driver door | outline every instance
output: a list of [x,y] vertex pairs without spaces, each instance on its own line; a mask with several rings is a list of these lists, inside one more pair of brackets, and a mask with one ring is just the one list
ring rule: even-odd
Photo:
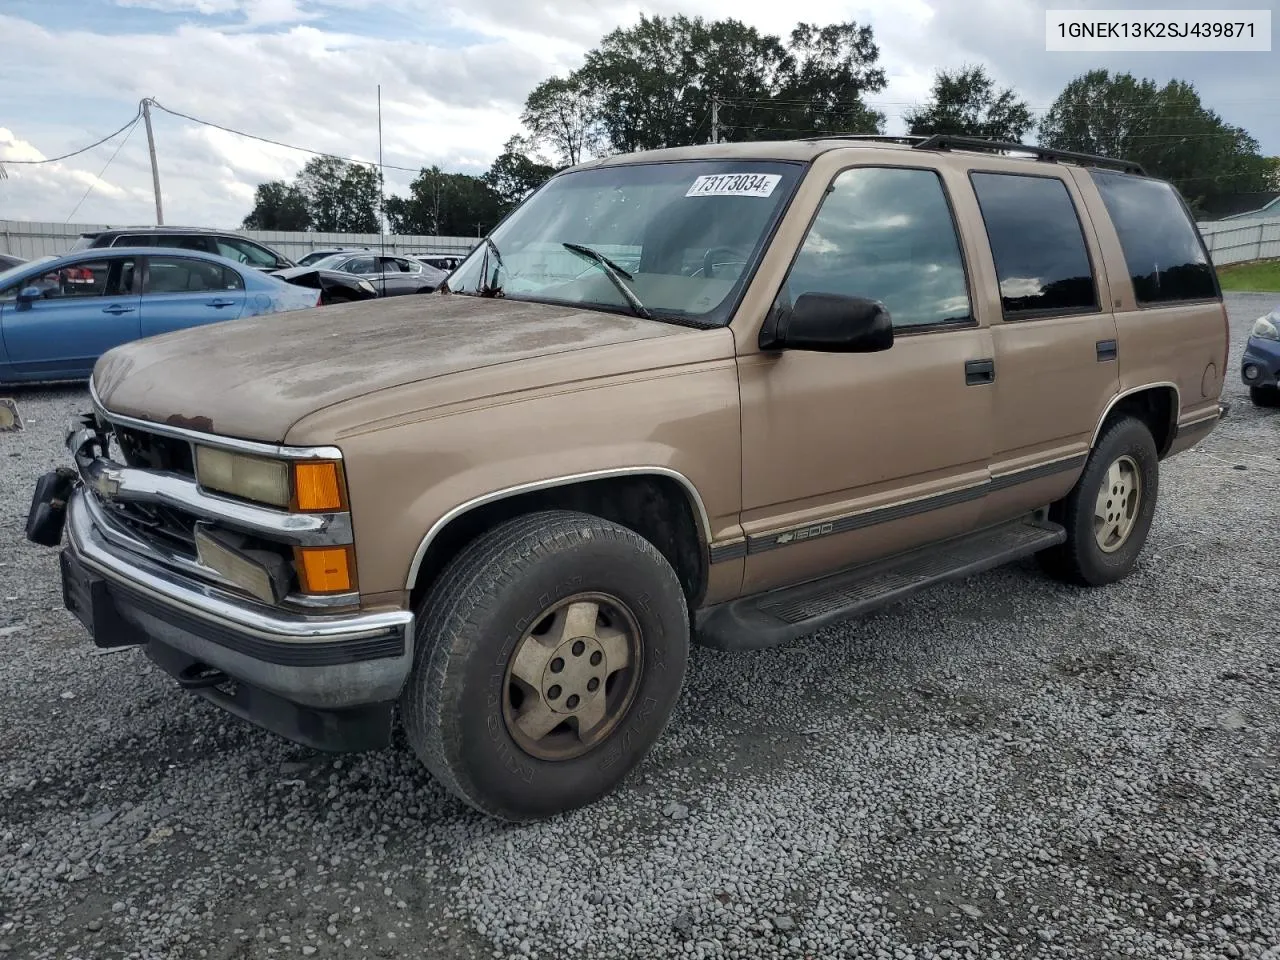
[[934,168],[849,167],[835,176],[773,308],[784,310],[806,291],[840,294],[876,299],[888,306],[896,339],[890,350],[862,355],[800,351],[753,352],[739,357],[743,436],[742,519],[748,542],[743,592],[750,593],[799,582],[970,530],[978,523],[993,449],[994,386],[980,373],[993,356],[992,336],[975,311],[963,249],[952,212],[947,184]]
[[[135,278],[135,257],[118,255],[80,261],[28,279],[0,293],[4,308],[0,316],[0,329],[12,371],[26,379],[79,379],[88,377],[98,357],[111,348],[140,337],[140,294]],[[41,287],[45,296],[26,304],[17,299],[20,288]]]

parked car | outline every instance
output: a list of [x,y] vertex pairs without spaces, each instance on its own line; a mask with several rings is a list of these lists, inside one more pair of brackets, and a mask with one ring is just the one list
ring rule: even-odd
[[341,247],[339,248],[329,248],[312,250],[295,261],[297,266],[304,266],[311,265],[322,259],[338,254],[353,252],[357,250],[368,250],[368,247],[356,248]]
[[28,261],[22,258],[7,254],[0,254],[0,270],[6,270],[22,264]]
[[309,287],[321,291],[321,305],[331,305],[378,298],[377,289],[370,281],[358,276],[336,270],[322,269],[313,264],[274,271],[270,274],[289,283]]
[[447,275],[443,272],[407,257],[387,255],[361,251],[335,254],[312,263],[311,267],[338,271],[360,277],[370,282],[381,297],[434,292]]
[[[585,805],[614,789],[660,737],[681,690],[691,641],[739,651],[772,647],[938,584],[1035,554],[1049,574],[1082,587],[1115,583],[1135,570],[1152,524],[1163,461],[1206,438],[1219,422],[1230,329],[1216,276],[1197,228],[1175,188],[1125,161],[1058,151],[958,137],[834,138],[689,146],[601,159],[560,172],[510,214],[449,278],[450,295],[383,301],[205,329],[113,349],[94,367],[92,403],[67,439],[75,467],[39,480],[26,530],[33,543],[61,544],[63,601],[102,646],[137,644],[183,687],[279,734],[333,750],[389,745],[397,709],[411,749],[449,791],[491,816],[527,821]],[[798,723],[784,704],[760,704],[772,724]],[[636,271],[621,269],[600,248],[635,251]],[[150,507],[162,476],[167,509]],[[630,209],[626,218],[596,216],[605,207]]]
[[426,265],[442,271],[447,274],[453,270],[465,259],[465,255],[414,254],[410,257]]
[[269,272],[294,266],[293,262],[278,252],[263,244],[231,232],[202,228],[158,226],[142,226],[83,233],[71,248],[71,252],[104,247],[129,247],[176,248],[203,252],[221,256],[265,272]]
[[182,328],[316,306],[320,297],[314,289],[290,284],[224,258],[198,252],[156,248],[116,248],[86,251],[24,264],[0,273],[0,383],[87,379],[99,355],[117,345]]
[[1249,389],[1251,401],[1257,406],[1268,407],[1280,407],[1280,307],[1255,320],[1241,360],[1241,376],[1244,383]]

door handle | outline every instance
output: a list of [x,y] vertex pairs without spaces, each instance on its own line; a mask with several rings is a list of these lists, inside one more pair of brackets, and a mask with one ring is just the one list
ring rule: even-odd
[[965,379],[966,385],[974,385],[989,384],[994,381],[995,375],[993,359],[970,360],[965,362]]
[[233,305],[236,301],[229,299],[217,299],[209,301],[207,305],[218,308],[229,306]]
[[104,310],[102,311],[109,314],[118,315],[129,312],[131,312],[136,308],[122,305],[112,305],[102,309]]
[[1115,361],[1118,356],[1118,341],[1114,339],[1096,340],[1096,357],[1098,362],[1104,362]]

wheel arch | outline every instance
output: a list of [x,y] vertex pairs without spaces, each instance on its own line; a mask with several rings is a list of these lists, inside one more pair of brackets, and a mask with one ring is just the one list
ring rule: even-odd
[[1164,459],[1176,438],[1178,417],[1181,408],[1179,387],[1174,383],[1166,381],[1149,383],[1123,390],[1111,399],[1098,422],[1090,442],[1090,449],[1095,448],[1102,433],[1108,423],[1122,415],[1132,415],[1143,421],[1151,431],[1159,457]]
[[688,476],[668,467],[638,466],[606,469],[551,478],[514,485],[479,495],[453,507],[433,523],[416,548],[405,583],[414,605],[450,559],[473,540],[497,524],[523,513],[552,508],[574,509],[620,523],[654,543],[676,570],[692,609],[707,585],[711,525],[702,496]]

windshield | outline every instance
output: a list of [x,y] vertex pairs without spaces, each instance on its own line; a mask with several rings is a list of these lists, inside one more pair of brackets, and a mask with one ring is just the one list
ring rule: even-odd
[[602,265],[565,247],[566,243],[591,249],[631,275],[629,290],[655,318],[688,319],[709,325],[726,323],[771,231],[805,169],[799,164],[771,161],[702,161],[637,164],[585,170],[553,178],[492,232],[490,243],[481,243],[447,281],[451,292],[475,295],[493,294],[495,285],[504,297],[567,303],[619,312],[635,310]]

